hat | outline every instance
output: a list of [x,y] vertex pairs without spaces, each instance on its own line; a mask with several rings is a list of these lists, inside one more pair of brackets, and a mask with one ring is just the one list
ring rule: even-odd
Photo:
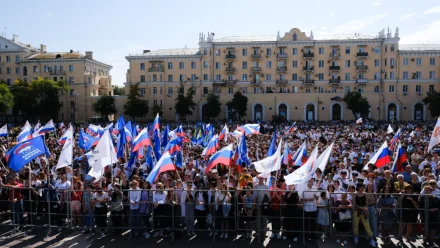
[[201,177],[200,173],[198,173],[197,172],[196,177]]
[[217,173],[217,170],[216,169],[212,169],[211,172],[212,173]]
[[347,169],[343,169],[338,172],[341,174],[348,174],[348,170]]
[[260,173],[257,177],[257,178],[262,179],[264,179],[268,177],[269,176],[268,173],[262,172],[264,173]]

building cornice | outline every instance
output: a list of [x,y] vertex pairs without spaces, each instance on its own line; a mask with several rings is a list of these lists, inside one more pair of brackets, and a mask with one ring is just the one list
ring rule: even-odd
[[399,55],[404,56],[440,56],[440,49],[439,51],[427,50],[400,50],[398,51]]
[[239,42],[214,42],[213,45],[215,48],[242,47],[242,48],[249,47],[293,47],[316,46],[330,46],[353,45],[379,45],[386,39],[371,39],[357,40],[353,40],[347,39],[349,40],[314,40],[292,41],[259,41]]
[[136,61],[163,61],[176,59],[179,60],[201,60],[202,56],[203,55],[162,55],[144,56],[140,55],[138,56],[134,55],[136,56],[126,56],[127,61],[131,62]]
[[50,63],[54,64],[58,64],[63,63],[63,64],[80,63],[85,63],[83,64],[88,65],[101,66],[107,68],[108,70],[112,69],[112,66],[103,63],[95,60],[85,59],[86,58],[74,59],[65,59],[59,58],[57,59],[27,59],[19,60],[20,64],[42,64],[46,63],[50,64]]

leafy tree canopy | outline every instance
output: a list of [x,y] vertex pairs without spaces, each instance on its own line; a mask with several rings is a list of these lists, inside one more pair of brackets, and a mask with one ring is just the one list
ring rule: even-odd
[[176,99],[175,108],[176,114],[178,114],[180,119],[184,120],[188,116],[192,115],[196,107],[196,105],[193,100],[193,97],[195,93],[195,90],[191,86],[187,91],[186,97],[185,95],[184,97],[183,90],[183,86],[180,90],[178,95]]
[[129,88],[128,100],[124,106],[124,114],[130,117],[134,120],[137,117],[143,116],[147,114],[149,110],[149,108],[148,101],[141,99],[141,96],[139,88],[139,83],[137,84],[131,84]]
[[116,114],[117,110],[115,104],[115,98],[112,96],[100,96],[97,101],[93,103],[93,110],[102,117],[104,117],[108,118],[109,115]]
[[14,103],[14,97],[12,93],[10,91],[8,86],[4,82],[0,82],[0,112],[1,114],[5,114],[13,107]]
[[228,111],[231,113],[233,109],[238,115],[240,119],[245,116],[246,116],[247,106],[248,101],[248,97],[244,95],[240,92],[239,91],[235,93],[234,94],[233,99],[227,102]]
[[212,93],[209,93],[207,97],[207,102],[204,107],[205,108],[206,108],[203,112],[203,117],[205,118],[209,118],[209,119],[218,117],[221,111],[221,106],[222,104],[219,99],[219,96]]
[[438,92],[434,90],[434,91],[426,93],[426,97],[423,99],[423,103],[428,105],[428,108],[431,114],[431,116],[435,118],[436,117],[440,116],[440,92]]
[[366,98],[362,96],[360,92],[353,91],[348,93],[344,96],[343,100],[346,104],[348,109],[351,110],[355,118],[356,118],[358,113],[362,117],[367,117],[369,113],[370,109],[371,106]]

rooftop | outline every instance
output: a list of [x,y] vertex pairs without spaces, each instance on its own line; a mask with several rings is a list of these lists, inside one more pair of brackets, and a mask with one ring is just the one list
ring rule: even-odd
[[440,51],[440,44],[399,44],[399,50],[412,51],[434,51],[432,50]]
[[27,59],[41,60],[44,59],[59,59],[57,58],[66,59],[76,59],[85,58],[85,56],[77,52],[71,52],[73,53],[65,52],[52,52],[48,53],[37,53],[30,55],[32,56],[27,57]]
[[[278,36],[274,35],[272,36],[230,36],[217,39],[214,40],[214,42],[242,42],[263,41],[276,41]],[[326,35],[322,35],[316,34],[318,35],[314,35],[314,40],[352,40],[359,39],[357,40],[368,39],[375,39],[379,37],[375,36],[359,34],[342,34]]]
[[199,48],[177,48],[173,49],[161,49],[140,54],[129,54],[129,56],[147,56],[145,57],[154,56],[161,56],[180,55],[199,55]]

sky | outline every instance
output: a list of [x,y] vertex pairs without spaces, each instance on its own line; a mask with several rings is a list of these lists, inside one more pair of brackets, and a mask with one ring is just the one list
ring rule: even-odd
[[401,44],[423,43],[440,44],[440,0],[421,0],[417,1],[407,0],[335,0],[304,1],[288,0],[279,1],[251,0],[225,0],[216,2],[205,0],[176,0],[160,1],[138,0],[80,0],[70,1],[48,0],[32,1],[6,1],[1,4],[2,14],[0,25],[0,34],[4,35],[5,29],[7,38],[12,38],[12,34],[18,35],[21,42],[37,47],[45,43],[49,52],[66,52],[71,49],[82,52],[93,51],[95,59],[114,66],[111,72],[113,84],[122,85],[126,80],[125,74],[129,66],[125,56],[142,52],[147,49],[151,50],[173,48],[197,48],[199,33],[214,32],[216,38],[231,36],[251,36],[283,34],[293,28],[297,28],[309,35],[311,29],[314,34],[352,34],[357,33],[376,36],[383,28],[390,28],[394,33],[396,25],[400,30]]

